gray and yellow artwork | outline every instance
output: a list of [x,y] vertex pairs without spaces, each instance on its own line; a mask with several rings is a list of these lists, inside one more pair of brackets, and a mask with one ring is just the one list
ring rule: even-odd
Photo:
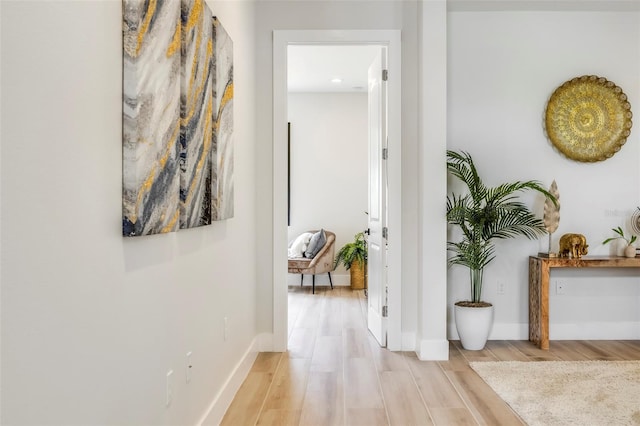
[[215,162],[213,184],[213,207],[212,212],[214,220],[224,220],[234,216],[234,183],[233,174],[234,156],[233,133],[233,104],[234,92],[233,69],[233,45],[232,41],[218,19],[214,17],[214,84],[215,90],[213,158]]
[[145,235],[175,231],[179,224],[179,199],[180,177],[179,171],[180,65],[180,2],[168,1],[146,2],[124,0],[123,5],[123,235],[128,236]]
[[163,233],[211,224],[215,220],[233,218],[234,208],[233,153],[233,51],[232,40],[203,0],[123,0],[123,236],[136,236]]
[[180,228],[188,228],[211,224],[211,187],[212,183],[213,103],[213,19],[210,11],[203,0],[182,0],[182,53],[181,62],[182,66],[180,143],[180,154],[181,176],[180,199],[181,215]]

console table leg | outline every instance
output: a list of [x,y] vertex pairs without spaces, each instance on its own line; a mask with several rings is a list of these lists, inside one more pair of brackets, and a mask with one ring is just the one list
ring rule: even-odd
[[529,340],[544,350],[548,350],[549,346],[549,311],[548,307],[549,301],[549,267],[537,258],[529,258]]
[[547,350],[549,349],[549,278],[549,268],[548,264],[542,264],[540,270],[540,293],[541,298],[540,309],[540,343],[539,345],[540,349]]
[[529,258],[529,341],[537,345],[540,343],[540,301],[539,290],[540,262],[534,258]]

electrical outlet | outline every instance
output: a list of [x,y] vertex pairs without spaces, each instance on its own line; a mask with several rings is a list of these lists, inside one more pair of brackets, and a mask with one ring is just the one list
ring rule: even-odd
[[169,370],[166,374],[166,398],[165,403],[166,407],[170,406],[172,402],[173,392],[172,378],[173,374],[173,370]]
[[226,317],[224,317],[224,341],[226,342],[228,339],[229,331],[228,318]]
[[192,374],[192,370],[193,366],[192,361],[192,352],[190,351],[186,353],[186,366],[185,364],[186,372],[186,382],[187,384],[191,382]]
[[497,294],[500,295],[504,295],[505,293],[505,282],[501,280],[498,280],[497,283]]
[[565,284],[561,282],[557,281],[556,282],[556,295],[564,295],[565,293]]

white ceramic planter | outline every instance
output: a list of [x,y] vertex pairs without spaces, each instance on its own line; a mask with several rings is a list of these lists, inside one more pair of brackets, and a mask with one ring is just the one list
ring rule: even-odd
[[455,323],[463,348],[469,350],[482,350],[484,347],[488,338],[493,324],[494,310],[494,306],[484,307],[466,307],[454,305]]
[[625,248],[624,253],[625,257],[630,258],[632,258],[636,256],[636,250],[634,246],[632,245],[627,245]]

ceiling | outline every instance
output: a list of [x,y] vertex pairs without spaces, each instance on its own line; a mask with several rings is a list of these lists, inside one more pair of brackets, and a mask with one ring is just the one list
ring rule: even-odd
[[449,12],[462,11],[636,11],[640,10],[640,0],[447,0],[447,9]]
[[[373,59],[381,47],[372,45],[347,46],[343,45],[289,45],[288,50],[288,92],[367,92],[367,70]],[[332,79],[340,79],[340,82],[332,82]]]
[[[366,92],[367,84],[367,70],[380,46],[366,45],[353,46],[339,45],[289,45],[288,50],[288,92]],[[447,0],[448,11],[521,10],[640,10],[640,0]],[[336,84],[330,81],[339,77],[342,81]]]

